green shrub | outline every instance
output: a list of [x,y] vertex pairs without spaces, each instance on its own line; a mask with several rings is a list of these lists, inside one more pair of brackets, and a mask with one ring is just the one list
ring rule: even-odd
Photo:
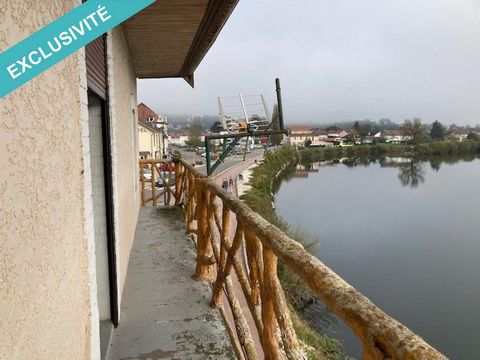
[[444,141],[433,141],[415,146],[400,144],[393,144],[383,143],[363,145],[358,145],[342,147],[314,148],[303,149],[299,151],[299,159],[303,164],[324,160],[331,160],[340,159],[345,157],[352,158],[361,158],[377,159],[385,157],[418,157],[441,156],[476,154],[480,154],[480,141],[471,140],[467,140],[462,142]]

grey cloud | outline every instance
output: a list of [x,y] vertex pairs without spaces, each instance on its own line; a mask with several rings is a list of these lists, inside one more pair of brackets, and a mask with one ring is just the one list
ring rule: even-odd
[[139,100],[146,102],[161,113],[216,114],[217,108],[216,97],[241,93],[264,93],[272,105],[274,100],[274,77],[281,77],[287,123],[321,123],[368,118],[375,119],[386,117],[398,122],[408,117],[417,116],[429,122],[437,119],[445,123],[480,124],[480,80],[478,68],[480,63],[480,2],[472,0],[408,0],[404,1],[382,0],[301,0],[297,1],[273,0],[240,0],[239,4],[217,41],[196,72],[196,89],[192,90],[180,79],[139,80]]

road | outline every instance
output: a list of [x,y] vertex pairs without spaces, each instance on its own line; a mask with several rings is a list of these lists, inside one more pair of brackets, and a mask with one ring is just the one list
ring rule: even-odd
[[[236,181],[238,174],[255,162],[263,158],[264,150],[262,149],[258,149],[247,154],[245,162],[243,159],[243,155],[232,155],[227,157],[218,167],[212,175],[215,179],[218,179],[220,185],[224,177],[228,179],[231,177],[235,182],[233,189],[236,196]],[[178,149],[180,152],[183,159],[192,164],[194,164],[196,160],[201,160],[205,163],[202,165],[196,165],[195,167],[200,173],[206,174],[206,168],[205,159],[194,152]],[[145,188],[145,197],[148,198],[152,197],[151,183],[147,182]],[[159,200],[159,204],[163,204],[163,195]],[[163,189],[157,187],[157,193],[162,191]]]
[[[228,169],[229,169],[243,162],[243,155],[230,155],[218,167],[213,174],[214,177]],[[194,152],[190,152],[182,150],[180,150],[183,159],[192,164],[194,164],[197,159],[203,161],[203,165],[197,165],[196,169],[205,174],[206,174],[206,159],[198,155]],[[250,162],[250,163],[256,159],[260,159],[263,157],[264,151],[263,149],[258,149],[246,154],[246,162]],[[213,160],[212,163],[213,166]]]

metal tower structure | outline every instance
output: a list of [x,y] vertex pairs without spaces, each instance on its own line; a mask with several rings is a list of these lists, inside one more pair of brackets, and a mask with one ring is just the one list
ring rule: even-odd
[[[206,136],[205,139],[207,174],[211,175],[240,141],[243,138],[247,138],[245,152],[249,143],[249,138],[260,137],[266,137],[277,134],[288,134],[284,128],[282,101],[281,96],[280,80],[276,78],[276,90],[278,109],[278,129],[272,129],[273,124],[276,119],[272,119],[271,115],[263,95],[255,95],[224,97],[219,97],[218,100],[220,119],[224,130],[224,134]],[[223,150],[217,160],[213,164],[211,157],[211,142],[214,140],[222,140]]]

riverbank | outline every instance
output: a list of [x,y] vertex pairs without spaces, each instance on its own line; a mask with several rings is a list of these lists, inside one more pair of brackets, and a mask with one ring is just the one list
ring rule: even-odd
[[[237,196],[240,197],[247,193],[247,192],[251,190],[250,180],[252,176],[253,170],[260,165],[259,163],[255,163],[251,165],[240,174],[239,173],[239,177],[237,177]],[[240,178],[241,175],[241,180]]]
[[[280,182],[289,172],[293,172],[295,166],[299,159],[297,151],[289,146],[285,146],[275,151],[267,154],[263,163],[256,167],[250,169],[250,180],[245,176],[245,181],[249,181],[250,189],[242,195],[241,199],[247,203],[250,207],[290,236],[304,245],[306,249],[313,248],[312,239],[296,230],[289,228],[288,224],[275,213],[274,205],[274,194]],[[342,346],[338,341],[316,330],[302,315],[302,310],[314,301],[314,297],[300,278],[288,268],[279,261],[278,275],[285,293],[292,315],[292,319],[297,335],[310,349],[308,359],[323,359],[334,360],[347,359],[342,354]]]
[[[330,148],[309,148],[298,151],[289,146],[285,146],[274,152],[267,155],[263,164],[253,169],[250,183],[251,189],[241,197],[251,208],[260,214],[267,220],[301,243],[307,248],[315,246],[315,239],[292,227],[276,213],[274,205],[274,196],[282,180],[289,177],[289,173],[294,173],[296,163],[301,163],[305,164],[323,160],[336,160],[344,158],[377,159],[388,157],[407,157],[417,159],[439,156],[459,156],[474,157],[480,155],[480,142],[473,141],[457,142],[438,141],[424,144],[416,147],[404,145],[380,144]],[[308,358],[315,359],[343,359],[347,358],[342,354],[342,345],[336,340],[324,334],[316,323],[317,319],[310,319],[305,316],[304,309],[309,306],[314,298],[301,280],[279,262],[278,274],[292,312],[295,329],[299,338],[313,349]]]
[[433,141],[415,146],[398,144],[389,144],[383,143],[368,145],[358,145],[338,147],[318,148],[311,147],[303,149],[298,152],[301,163],[309,163],[321,160],[331,160],[343,158],[370,158],[393,157],[401,157],[422,158],[434,156],[454,156],[472,154],[480,154],[480,141],[467,140],[462,142],[444,141]]

